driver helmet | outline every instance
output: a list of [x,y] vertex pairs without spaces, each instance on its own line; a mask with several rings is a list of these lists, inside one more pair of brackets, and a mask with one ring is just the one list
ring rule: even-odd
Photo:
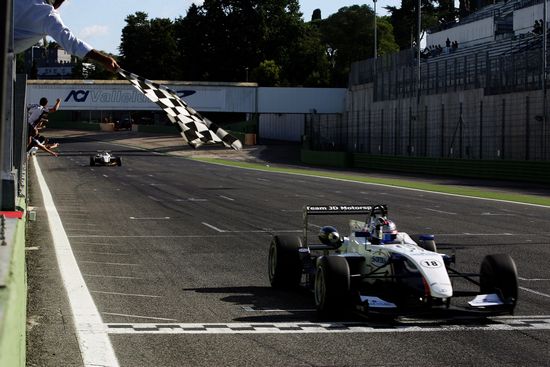
[[342,240],[336,228],[331,226],[323,226],[320,230],[318,235],[319,239],[323,244],[335,247],[339,247],[341,245],[342,241]]
[[371,229],[371,237],[381,242],[391,242],[395,240],[397,236],[398,231],[396,226],[394,222],[384,217],[378,217],[374,223],[375,225]]

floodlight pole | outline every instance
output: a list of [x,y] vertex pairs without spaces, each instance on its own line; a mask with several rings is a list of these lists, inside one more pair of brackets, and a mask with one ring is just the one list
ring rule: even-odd
[[418,4],[417,5],[418,8],[417,13],[418,11],[417,20],[417,74],[417,90],[418,98],[420,97],[420,93],[421,65],[421,57],[420,59],[421,53],[420,43],[421,29],[421,0],[418,0]]
[[543,144],[542,149],[543,153],[542,158],[547,160],[548,156],[548,153],[550,149],[547,134],[548,136],[547,119],[547,33],[548,29],[547,24],[547,0],[543,0],[543,24],[542,28],[543,34],[542,61],[542,74],[543,102],[542,104],[543,108],[542,115],[543,123],[542,130]]
[[377,0],[373,0],[374,6],[374,59],[376,63],[377,55],[377,10],[376,6],[377,4]]

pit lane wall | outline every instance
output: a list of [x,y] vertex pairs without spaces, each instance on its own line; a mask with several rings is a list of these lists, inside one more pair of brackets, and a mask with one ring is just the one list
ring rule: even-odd
[[[26,309],[27,287],[25,260],[25,234],[26,220],[24,214],[22,219],[12,218],[5,218],[5,243],[0,246],[0,366],[12,367],[25,366],[26,358]],[[18,198],[18,210],[26,211],[24,198]]]

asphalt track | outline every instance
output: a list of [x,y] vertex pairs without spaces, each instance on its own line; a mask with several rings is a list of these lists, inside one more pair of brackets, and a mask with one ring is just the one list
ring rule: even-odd
[[[550,208],[504,203],[315,178],[226,167],[90,140],[64,139],[60,158],[40,155],[36,158],[62,226],[51,230],[47,219],[53,212],[45,204],[34,165],[31,169],[31,203],[38,211],[38,220],[29,225],[28,256],[29,304],[28,366],[120,365],[125,366],[459,366],[481,365],[488,366],[547,366],[550,362],[550,274],[547,267],[550,256]],[[476,272],[484,254],[507,252],[515,259],[520,277],[520,299],[514,317],[483,319],[464,318],[455,313],[431,318],[402,318],[395,322],[351,316],[321,321],[314,312],[312,295],[307,291],[283,292],[270,289],[266,272],[267,252],[272,233],[300,234],[303,204],[386,203],[400,230],[411,234],[434,233],[441,253],[456,250],[458,269]],[[122,157],[123,167],[89,167],[89,156],[99,149],[109,149]],[[58,258],[69,259],[72,252],[78,273],[66,273],[69,290],[65,290]],[[345,234],[347,228],[342,218],[319,217],[312,220],[313,232],[321,225],[334,224]],[[94,306],[76,315],[71,310],[71,302],[85,302],[87,293]],[[102,336],[112,345],[114,357],[106,356]],[[58,247],[60,233],[65,231],[68,247]]]

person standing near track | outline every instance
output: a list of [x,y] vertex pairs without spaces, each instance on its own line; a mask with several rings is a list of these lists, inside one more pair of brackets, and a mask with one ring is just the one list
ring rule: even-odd
[[33,46],[41,39],[46,36],[50,36],[67,52],[80,58],[88,58],[102,64],[105,68],[114,73],[120,68],[115,59],[96,50],[90,45],[76,37],[64,24],[57,10],[65,0],[14,0],[14,52],[17,54]]
[[30,145],[33,137],[37,136],[44,123],[47,122],[47,117],[50,112],[55,112],[59,109],[61,101],[57,99],[55,104],[52,108],[47,108],[48,101],[46,97],[42,97],[39,102],[39,105],[34,105],[30,107],[27,120],[28,124],[28,145]]

